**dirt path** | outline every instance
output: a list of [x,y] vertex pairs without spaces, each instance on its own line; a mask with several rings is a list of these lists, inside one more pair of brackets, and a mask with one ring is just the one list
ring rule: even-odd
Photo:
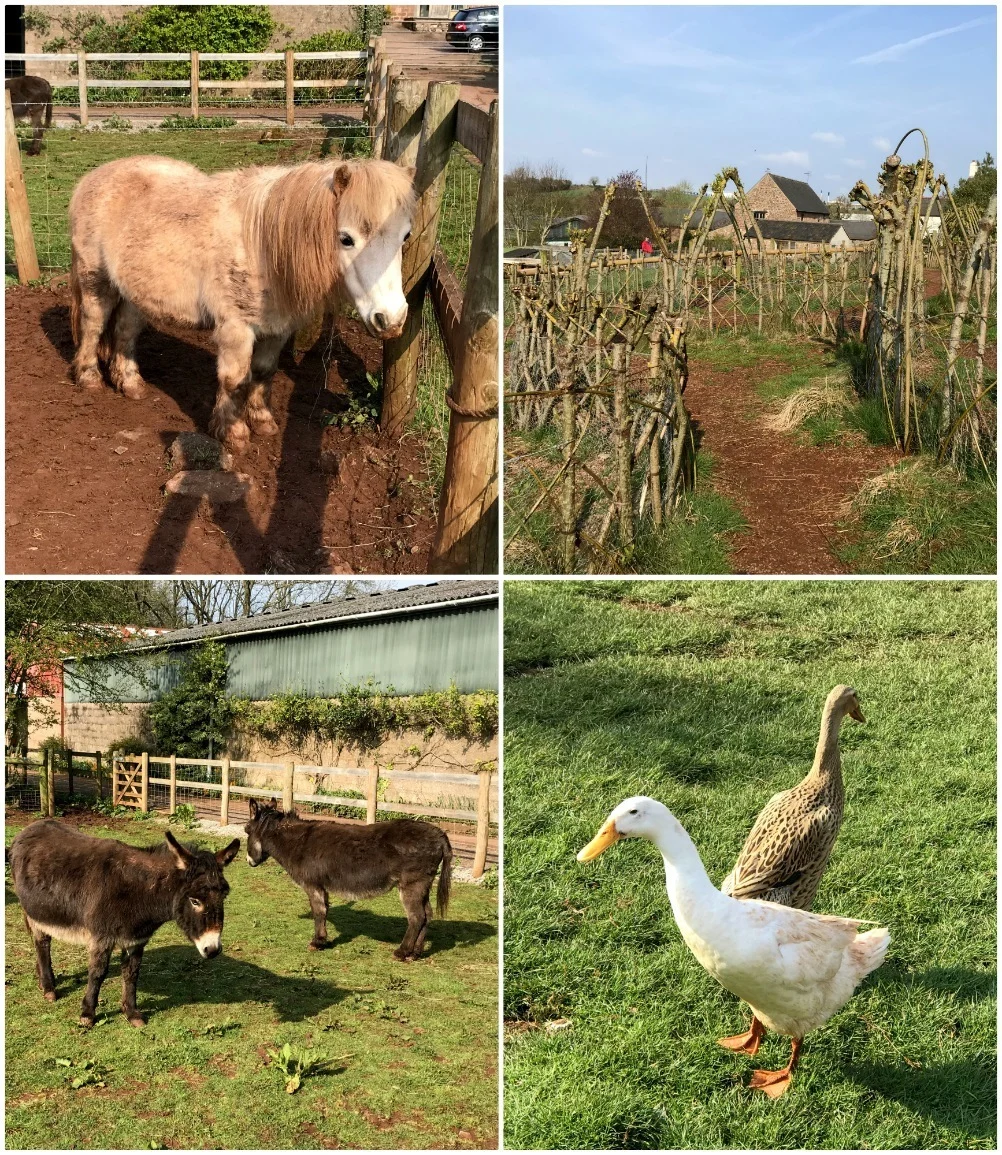
[[6,567],[9,573],[425,573],[435,526],[427,492],[418,484],[423,474],[423,450],[416,437],[395,442],[372,430],[356,432],[327,425],[326,417],[347,407],[349,385],[357,387],[381,364],[381,348],[357,322],[339,321],[339,335],[329,346],[325,338],[297,367],[286,350],[272,388],[273,411],[281,432],[272,438],[255,438],[234,467],[251,478],[250,494],[237,504],[211,506],[206,498],[162,494],[169,475],[165,451],[180,431],[206,431],[217,385],[210,333],[150,327],[139,340],[139,366],[150,387],[142,401],[132,401],[110,389],[86,392],[72,383],[68,369],[72,351],[66,288],[19,288],[6,290]]
[[857,491],[864,480],[900,459],[892,449],[855,443],[824,447],[798,443],[795,434],[772,433],[762,424],[768,408],[755,391],[755,385],[790,368],[780,361],[761,361],[754,368],[714,369],[692,359],[686,397],[701,447],[713,455],[713,487],[737,506],[748,523],[748,529],[735,534],[730,545],[734,572],[760,574],[829,574],[850,572],[837,560],[832,547],[839,535],[835,525],[839,505]]

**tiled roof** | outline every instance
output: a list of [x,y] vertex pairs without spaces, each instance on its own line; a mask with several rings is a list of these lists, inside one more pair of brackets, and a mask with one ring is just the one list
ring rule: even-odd
[[807,183],[774,174],[770,174],[776,184],[793,205],[798,212],[817,213],[828,213],[827,206]]
[[[842,221],[800,221],[758,220],[757,224],[764,240],[795,241],[817,244],[830,242],[842,226]],[[747,239],[755,236],[754,228],[749,227],[745,235]]]

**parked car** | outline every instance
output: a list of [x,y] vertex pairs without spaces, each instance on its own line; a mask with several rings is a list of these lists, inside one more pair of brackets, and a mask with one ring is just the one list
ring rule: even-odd
[[499,9],[497,5],[459,9],[453,16],[446,33],[447,43],[455,47],[464,48],[472,52],[492,51],[496,53],[499,47]]

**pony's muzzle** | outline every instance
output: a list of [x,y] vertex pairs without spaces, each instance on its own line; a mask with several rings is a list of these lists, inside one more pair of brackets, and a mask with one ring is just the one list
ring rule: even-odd
[[372,335],[383,340],[393,339],[402,335],[407,314],[406,304],[399,313],[391,314],[386,311],[374,311],[368,319],[367,326]]

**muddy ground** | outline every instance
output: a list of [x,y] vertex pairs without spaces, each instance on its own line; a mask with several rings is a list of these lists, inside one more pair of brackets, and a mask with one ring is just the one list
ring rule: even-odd
[[434,508],[424,477],[424,448],[416,435],[397,442],[370,428],[360,433],[328,424],[334,414],[346,410],[351,390],[365,389],[365,375],[381,366],[381,348],[356,321],[342,320],[297,367],[287,349],[273,383],[272,408],[281,433],[271,438],[255,438],[233,467],[252,479],[248,497],[235,504],[212,507],[205,497],[165,496],[162,489],[170,476],[166,450],[180,431],[206,431],[216,389],[211,334],[168,327],[149,328],[139,340],[138,361],[149,388],[144,399],[134,402],[110,389],[88,392],[73,384],[69,371],[73,348],[69,325],[68,291],[61,287],[6,290],[6,544],[8,573],[425,573],[434,532]]

